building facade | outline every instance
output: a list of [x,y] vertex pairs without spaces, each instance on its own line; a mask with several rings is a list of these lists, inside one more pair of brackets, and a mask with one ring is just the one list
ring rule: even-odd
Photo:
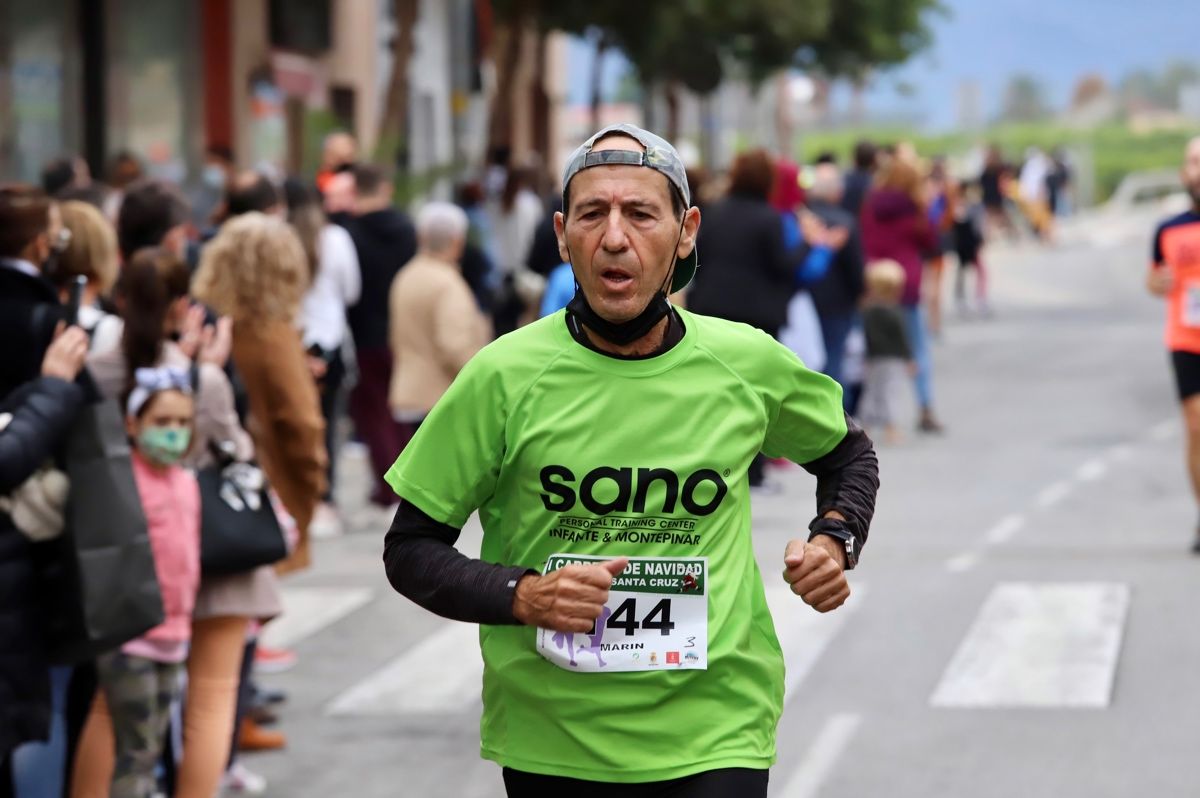
[[393,37],[400,35],[390,0],[7,0],[0,4],[0,180],[35,181],[44,162],[65,155],[82,154],[99,176],[114,153],[129,151],[141,159],[149,173],[185,183],[198,181],[208,147],[229,147],[239,165],[304,173],[315,169],[323,136],[339,128],[358,135],[365,156],[418,171],[482,161],[486,102],[483,98],[482,49],[490,4],[479,0],[420,0],[409,72],[408,132],[404,147],[382,152],[377,139],[390,79]]

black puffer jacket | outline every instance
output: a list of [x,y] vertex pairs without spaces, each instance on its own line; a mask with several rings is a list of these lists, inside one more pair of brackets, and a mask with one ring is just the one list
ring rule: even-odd
[[792,249],[785,247],[781,215],[765,199],[736,195],[730,195],[706,207],[702,218],[698,243],[699,267],[687,297],[688,308],[698,313],[749,324],[776,336],[787,319],[787,306],[796,289],[795,272],[809,254],[809,247],[803,244]]
[[38,376],[43,356],[53,337],[55,325],[62,317],[62,310],[57,293],[51,284],[43,279],[23,272],[4,264],[0,264],[0,340],[5,348],[0,359],[0,398],[5,397],[15,389]]
[[[16,528],[8,515],[0,511],[0,760],[22,741],[46,738],[50,711],[49,681],[35,601],[35,574],[27,540]],[[12,414],[11,422],[0,434],[0,494],[10,493],[32,475],[57,447],[82,404],[84,394],[80,386],[50,377],[41,377],[13,392],[4,403],[4,410]]]

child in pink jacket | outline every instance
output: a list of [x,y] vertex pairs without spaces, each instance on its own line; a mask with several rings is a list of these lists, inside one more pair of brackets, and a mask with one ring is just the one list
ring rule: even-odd
[[[194,403],[187,373],[176,368],[139,369],[135,376],[136,383],[127,400],[126,428],[133,448],[133,473],[146,518],[165,615],[163,623],[97,660],[99,690],[80,743],[74,795],[89,794],[88,788],[115,798],[155,795],[155,765],[162,750],[171,706],[180,696],[182,667],[186,659],[200,572],[200,496],[197,480],[178,463],[189,449],[194,418]],[[113,749],[117,755],[110,775],[108,771]]]

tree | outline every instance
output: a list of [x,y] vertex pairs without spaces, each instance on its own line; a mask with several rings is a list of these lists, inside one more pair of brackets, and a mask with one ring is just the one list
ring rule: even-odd
[[1027,74],[1018,74],[1011,78],[1005,91],[1003,108],[1001,116],[1005,121],[1020,122],[1038,121],[1046,118],[1049,114],[1042,85],[1035,77]]
[[[713,93],[733,65],[753,83],[759,83],[781,69],[794,66],[820,71],[827,77],[865,78],[869,70],[899,64],[929,44],[928,14],[942,10],[940,0],[655,0],[632,7],[626,3],[598,3],[593,0],[492,0],[498,21],[509,26],[535,23],[542,29],[558,29],[595,38],[598,56],[610,48],[619,48],[632,64],[644,86],[664,88],[669,109],[677,108],[680,87],[704,97]],[[503,113],[507,72],[502,61],[498,68],[497,110]],[[592,103],[594,115],[599,105],[599,76],[593,75]],[[677,114],[670,109],[666,133],[669,137],[677,134]]]
[[407,163],[408,113],[410,90],[408,75],[409,65],[413,52],[413,31],[418,17],[418,0],[392,0],[392,12],[397,28],[392,40],[392,67],[377,139],[377,150],[387,156],[393,163]]
[[837,78],[848,78],[854,81],[865,80],[872,71],[880,71],[903,63],[932,43],[932,34],[928,23],[932,15],[949,13],[939,0],[839,0],[833,5],[827,28],[822,36],[801,50],[796,61],[801,66]]
[[516,89],[515,80],[520,60],[522,38],[530,22],[538,0],[497,0],[493,5],[497,23],[493,43],[500,51],[499,57],[493,56],[496,66],[496,88],[489,115],[488,155],[512,146],[513,109]]

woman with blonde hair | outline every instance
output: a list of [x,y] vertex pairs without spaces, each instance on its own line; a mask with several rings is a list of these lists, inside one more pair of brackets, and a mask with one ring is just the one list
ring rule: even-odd
[[76,277],[84,277],[87,281],[81,297],[78,320],[81,327],[92,335],[92,351],[104,351],[115,347],[120,340],[121,326],[118,319],[100,308],[99,300],[110,292],[118,278],[119,258],[116,233],[112,225],[99,209],[85,202],[70,200],[59,205],[67,243],[47,275],[64,296]]
[[309,288],[310,272],[304,248],[293,229],[284,221],[252,211],[228,221],[204,249],[193,287],[193,295],[233,321],[232,357],[245,386],[249,408],[247,427],[255,442],[259,461],[271,484],[296,523],[300,536],[297,548],[279,569],[283,572],[305,568],[309,565],[308,528],[325,488],[327,456],[319,398],[296,323],[302,299]]

